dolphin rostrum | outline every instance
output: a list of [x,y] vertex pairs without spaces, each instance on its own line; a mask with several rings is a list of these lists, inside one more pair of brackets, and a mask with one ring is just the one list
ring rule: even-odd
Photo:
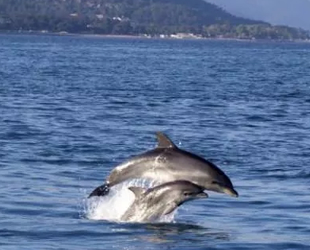
[[177,180],[186,180],[203,187],[207,190],[213,191],[221,193],[225,193],[231,196],[237,197],[238,194],[228,176],[219,168],[214,164],[197,155],[178,148],[166,135],[161,132],[156,132],[158,143],[156,148],[136,156],[115,167],[107,178],[105,183],[93,190],[89,197],[96,196],[103,196],[109,192],[109,188],[124,181],[131,179],[146,179],[154,181],[158,184],[160,184]]
[[206,198],[209,196],[203,192],[204,188],[190,182],[182,180],[177,180],[179,181],[170,182],[162,184],[146,190],[146,189],[139,187],[128,187],[135,195],[135,200],[126,212],[121,216],[121,221],[132,222],[151,222],[161,217],[161,216],[169,214],[174,211],[177,207],[181,205],[185,202],[191,200],[201,198]]

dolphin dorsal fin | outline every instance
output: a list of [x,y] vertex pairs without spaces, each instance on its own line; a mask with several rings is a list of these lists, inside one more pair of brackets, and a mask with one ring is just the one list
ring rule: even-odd
[[134,193],[136,197],[136,198],[140,197],[145,190],[144,188],[135,186],[130,186],[132,187],[127,188]]
[[176,146],[171,140],[168,136],[163,133],[159,131],[157,132],[156,133],[156,134],[158,142],[157,148],[177,148]]

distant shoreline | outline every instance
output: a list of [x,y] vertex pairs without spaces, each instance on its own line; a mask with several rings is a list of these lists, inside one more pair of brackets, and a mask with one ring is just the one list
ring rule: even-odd
[[168,37],[153,36],[139,35],[126,35],[104,34],[97,34],[75,33],[62,32],[34,31],[23,31],[7,30],[9,31],[4,30],[0,30],[0,35],[27,35],[50,36],[61,36],[68,37],[72,36],[76,37],[95,38],[104,38],[127,39],[146,39],[169,40],[188,40],[197,41],[201,40],[210,41],[226,41],[249,42],[276,42],[299,43],[310,43],[310,39],[295,39],[291,40],[283,39],[259,39],[241,38],[207,37],[186,37],[182,38]]

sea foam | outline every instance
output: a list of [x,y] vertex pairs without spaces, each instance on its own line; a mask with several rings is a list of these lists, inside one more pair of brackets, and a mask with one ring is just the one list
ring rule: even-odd
[[[144,180],[139,179],[135,179],[113,186],[110,190],[109,194],[101,197],[94,197],[85,200],[84,209],[85,215],[87,219],[94,220],[104,220],[118,222],[122,222],[121,219],[122,215],[126,212],[134,201],[135,195],[127,188],[133,186],[138,186],[146,188],[149,188],[155,185],[155,183]],[[176,209],[175,211],[167,215],[161,217],[151,222],[155,223],[162,222],[173,222],[176,214]],[[139,219],[136,220],[139,222]]]

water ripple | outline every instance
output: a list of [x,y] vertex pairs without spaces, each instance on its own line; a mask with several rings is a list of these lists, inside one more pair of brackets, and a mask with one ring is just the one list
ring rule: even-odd
[[[36,36],[0,35],[0,148],[0,210],[1,214],[0,249],[86,249],[196,249],[310,249],[309,240],[310,227],[309,182],[310,142],[308,138],[310,124],[309,113],[309,84],[310,48],[309,44],[222,41],[192,41],[89,38],[77,36]],[[180,147],[210,159],[229,175],[241,196],[237,199],[209,191],[210,198],[205,201],[195,201],[181,206],[169,223],[147,224],[127,224],[106,221],[107,216],[126,208],[129,197],[125,196],[120,204],[102,203],[91,214],[85,198],[93,188],[101,184],[112,168],[127,158],[153,148],[156,144],[154,131],[164,130]],[[100,219],[96,221],[90,214]]]

